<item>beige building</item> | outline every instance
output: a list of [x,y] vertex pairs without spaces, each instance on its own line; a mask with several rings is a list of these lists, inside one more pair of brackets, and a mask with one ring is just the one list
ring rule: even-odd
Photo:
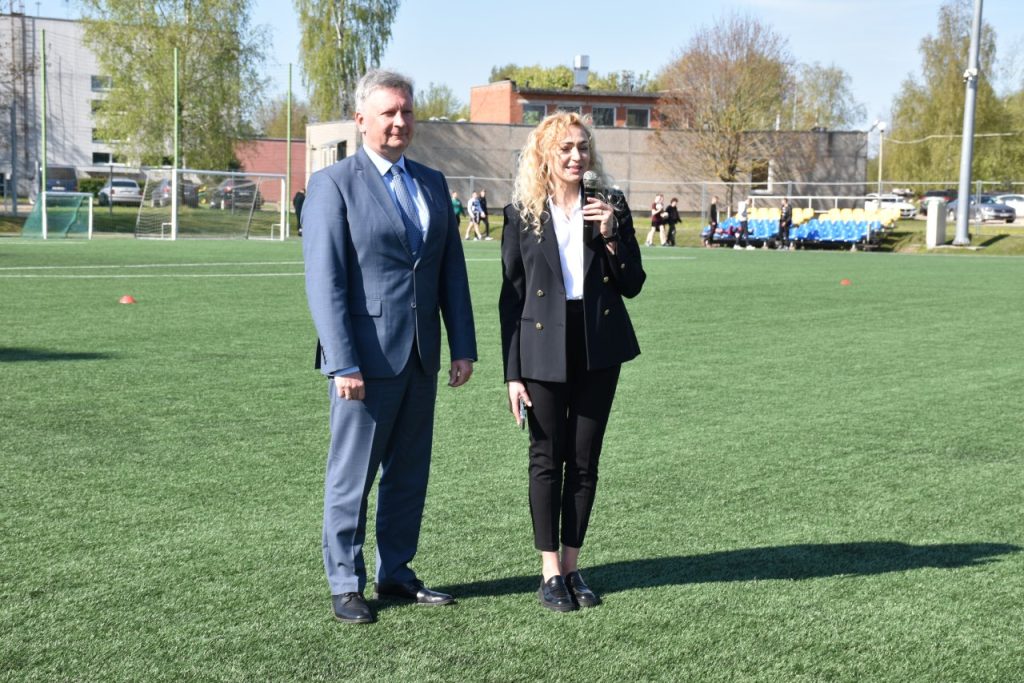
[[[695,131],[624,128],[596,128],[594,143],[612,183],[622,189],[634,211],[645,211],[655,193],[678,197],[682,211],[699,212],[715,193],[728,202],[729,189],[702,170],[692,150]],[[752,194],[797,196],[802,195],[861,194],[862,187],[852,192],[851,187],[863,183],[866,175],[867,135],[864,131],[782,132],[755,133],[771,138],[776,158],[747,161],[755,170],[755,178],[748,175],[733,190],[736,197]],[[463,196],[482,187],[487,189],[492,212],[509,201],[518,154],[533,126],[439,121],[418,121],[413,142],[408,152],[410,157],[444,172],[451,188]],[[306,129],[306,176],[355,152],[361,142],[354,121],[313,124]]]

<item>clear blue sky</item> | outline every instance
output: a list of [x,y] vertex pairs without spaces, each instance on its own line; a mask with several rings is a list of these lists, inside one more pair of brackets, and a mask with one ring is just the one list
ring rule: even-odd
[[[589,54],[591,69],[601,73],[626,69],[655,74],[673,58],[696,30],[735,10],[764,20],[789,39],[791,52],[798,61],[838,65],[850,73],[855,97],[867,107],[864,130],[877,118],[887,120],[893,98],[907,74],[919,74],[921,61],[918,49],[922,37],[935,33],[941,0],[749,0],[697,2],[661,0],[645,3],[599,0],[589,2],[460,0],[403,0],[382,65],[408,74],[422,88],[432,82],[447,84],[466,103],[472,86],[486,83],[492,66],[512,62],[521,64],[570,65],[575,54]],[[294,63],[294,91],[303,96],[299,66],[297,21],[289,0],[256,0],[253,23],[268,26],[273,37],[268,74],[281,94],[286,91],[288,63]],[[1024,0],[984,0],[984,19],[996,28],[998,61],[1006,66],[1016,54],[1018,84],[1024,71]],[[78,18],[74,0],[26,1],[25,12],[60,18]],[[992,74],[997,87],[1006,84],[1005,75]]]

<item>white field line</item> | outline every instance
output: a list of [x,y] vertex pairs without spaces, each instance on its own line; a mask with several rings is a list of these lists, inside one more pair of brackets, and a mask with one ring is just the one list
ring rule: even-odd
[[115,269],[174,268],[213,267],[236,266],[298,265],[303,265],[302,261],[265,261],[261,262],[216,262],[192,263],[129,264],[92,265],[24,266],[0,267],[0,271],[49,270]]

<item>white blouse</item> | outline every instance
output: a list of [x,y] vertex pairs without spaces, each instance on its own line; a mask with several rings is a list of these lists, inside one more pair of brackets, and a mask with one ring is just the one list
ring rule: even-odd
[[584,225],[580,200],[576,200],[568,215],[558,208],[549,197],[548,203],[559,249],[559,253],[566,296],[567,300],[581,300],[583,296],[584,270],[584,243],[583,239]]

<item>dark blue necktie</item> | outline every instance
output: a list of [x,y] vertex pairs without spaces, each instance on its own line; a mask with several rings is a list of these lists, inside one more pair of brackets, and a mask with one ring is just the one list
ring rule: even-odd
[[390,183],[398,202],[398,206],[406,231],[409,243],[413,256],[417,257],[423,242],[423,236],[419,216],[419,212],[402,176],[403,170],[398,164],[391,166],[390,174],[391,178]]

